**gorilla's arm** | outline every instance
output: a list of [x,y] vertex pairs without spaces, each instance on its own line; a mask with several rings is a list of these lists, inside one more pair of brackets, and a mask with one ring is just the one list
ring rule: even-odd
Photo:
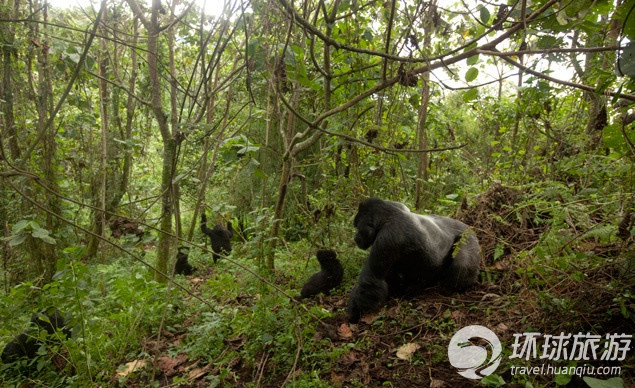
[[207,220],[205,212],[202,212],[201,217],[200,228],[203,233],[209,236],[212,234],[212,230],[208,228],[206,224],[207,222]]
[[232,223],[229,220],[227,223],[227,235],[230,240],[232,238],[234,234],[233,227]]
[[362,315],[368,313],[375,311],[384,303],[388,295],[388,286],[385,280],[376,277],[370,269],[367,260],[362,269],[358,283],[352,291],[347,309],[347,316],[350,323],[357,323]]

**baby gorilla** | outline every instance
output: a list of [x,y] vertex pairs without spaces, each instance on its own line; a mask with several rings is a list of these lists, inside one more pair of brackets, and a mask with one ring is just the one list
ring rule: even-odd
[[329,294],[330,290],[336,287],[341,283],[343,276],[343,269],[341,264],[336,257],[336,253],[331,250],[319,250],[317,253],[317,258],[321,267],[320,271],[312,275],[303,287],[299,299],[307,298],[316,295],[321,292],[325,294]]
[[174,273],[176,274],[191,275],[197,269],[191,265],[188,261],[188,256],[189,248],[182,246],[178,248],[178,252],[176,258],[175,268]]
[[227,254],[231,252],[232,248],[230,239],[233,237],[233,228],[231,222],[227,222],[227,228],[226,228],[219,224],[212,229],[207,228],[206,222],[207,222],[205,211],[201,215],[201,223],[200,225],[201,231],[209,237],[211,242],[214,263],[216,263],[219,257],[219,254]]
[[0,357],[3,363],[7,364],[15,362],[25,358],[32,359],[36,357],[38,350],[43,344],[39,334],[40,330],[45,330],[48,336],[53,336],[57,329],[60,329],[66,338],[70,337],[70,330],[66,327],[66,323],[62,314],[56,309],[53,308],[46,312],[41,312],[33,314],[31,318],[30,324],[35,326],[28,329],[16,337],[6,345]]

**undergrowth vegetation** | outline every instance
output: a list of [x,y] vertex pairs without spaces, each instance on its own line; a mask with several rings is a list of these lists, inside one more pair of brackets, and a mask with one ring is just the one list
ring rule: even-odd
[[[305,239],[289,243],[278,251],[278,268],[272,277],[259,264],[255,246],[239,243],[232,255],[213,266],[209,252],[191,249],[190,260],[200,270],[191,277],[176,276],[174,280],[189,289],[199,300],[168,283],[156,283],[149,268],[113,249],[107,255],[120,258],[105,264],[85,264],[70,260],[59,260],[55,279],[41,288],[25,281],[0,298],[0,314],[8,318],[0,330],[1,342],[7,342],[27,325],[26,311],[36,311],[52,304],[72,317],[73,337],[43,357],[61,358],[64,362],[50,363],[39,360],[31,379],[53,386],[83,386],[98,382],[126,386],[168,383],[189,385],[194,381],[210,385],[315,386],[370,381],[383,381],[417,385],[428,381],[428,368],[436,369],[434,379],[447,382],[456,380],[444,356],[449,338],[459,327],[475,322],[493,328],[505,344],[505,356],[509,356],[513,333],[534,330],[545,332],[631,332],[635,311],[632,235],[623,235],[623,218],[610,217],[621,211],[622,195],[608,193],[604,186],[587,183],[584,188],[548,181],[511,187],[494,184],[489,191],[461,202],[452,202],[455,215],[471,224],[479,236],[485,257],[479,286],[465,294],[450,294],[435,288],[414,299],[392,300],[373,320],[353,328],[352,334],[341,332],[347,298],[365,255],[351,244],[350,211],[334,212],[329,225],[306,233],[318,233],[326,229],[347,230],[335,245],[345,270],[344,283],[330,294],[300,303],[292,301],[309,275],[320,269],[313,258],[316,248]],[[510,367],[519,364],[512,359],[486,380],[486,384],[514,383],[536,386],[580,380],[578,376],[524,377],[508,375]],[[395,357],[397,347],[415,341],[423,349],[407,362]],[[2,366],[2,384],[16,383],[24,378],[12,367]],[[622,365],[622,379],[633,378],[633,354]],[[448,210],[448,198],[440,198],[438,208]],[[152,261],[152,249],[144,248],[146,260]],[[619,168],[605,174],[620,173]]]

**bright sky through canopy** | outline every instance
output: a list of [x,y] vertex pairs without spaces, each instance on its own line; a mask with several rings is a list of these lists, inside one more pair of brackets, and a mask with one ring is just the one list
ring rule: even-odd
[[[217,16],[221,14],[222,12],[224,1],[222,0],[192,0],[200,7],[205,7],[205,14]],[[83,8],[91,7],[91,0],[47,0],[49,4],[56,8],[66,8],[76,6]],[[96,0],[92,0],[92,2],[95,8],[98,8],[100,1]],[[184,1],[183,4],[189,4],[191,1]],[[147,3],[150,4],[152,0],[146,0]]]

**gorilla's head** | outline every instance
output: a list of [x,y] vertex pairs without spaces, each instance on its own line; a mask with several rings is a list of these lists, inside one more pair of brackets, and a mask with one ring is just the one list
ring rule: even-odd
[[373,208],[377,206],[377,205],[373,198],[368,198],[359,202],[358,211],[354,219],[353,224],[356,229],[356,233],[354,239],[358,247],[362,249],[368,249],[373,243],[376,237],[376,227],[373,218]]
[[361,200],[359,204],[358,211],[353,222],[356,232],[354,239],[359,248],[364,249],[368,249],[374,242],[378,232],[384,223],[389,220],[394,213],[407,212],[409,211],[406,206],[396,202],[386,201],[372,197]]
[[66,326],[66,321],[62,313],[57,309],[53,307],[49,307],[49,308],[40,312],[32,314],[31,319],[31,323],[36,325],[45,330],[50,336],[58,329],[62,329],[62,331],[66,336],[67,338],[70,337],[70,330]]
[[337,253],[332,250],[319,250],[316,255],[317,257],[318,262],[323,266],[331,262],[336,261]]

